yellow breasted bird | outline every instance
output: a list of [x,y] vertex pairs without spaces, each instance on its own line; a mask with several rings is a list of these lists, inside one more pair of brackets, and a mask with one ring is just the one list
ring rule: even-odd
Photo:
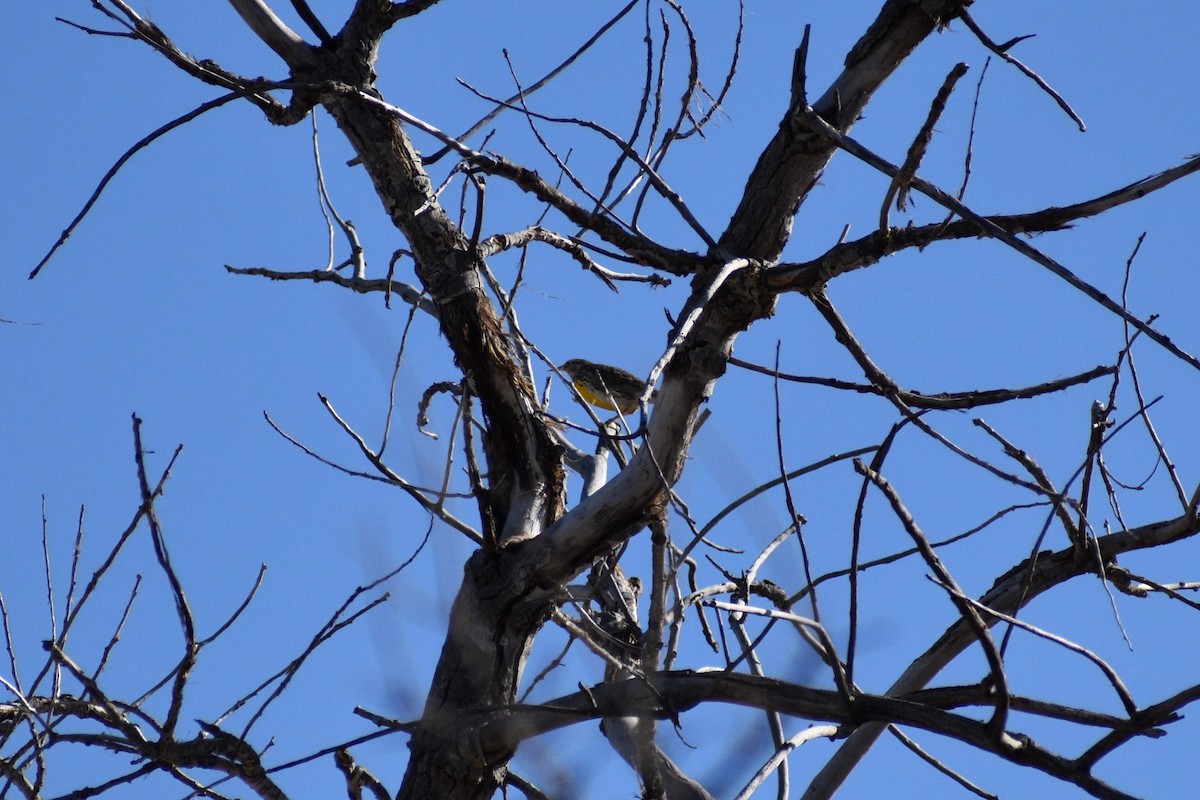
[[[646,383],[635,375],[622,369],[581,359],[571,359],[561,365],[559,369],[570,377],[575,388],[587,403],[607,410],[620,411],[623,415],[637,411],[639,401],[646,388]],[[655,401],[652,395],[650,402]]]

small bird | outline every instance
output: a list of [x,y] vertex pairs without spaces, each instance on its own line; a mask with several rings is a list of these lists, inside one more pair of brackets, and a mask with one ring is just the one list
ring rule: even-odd
[[[570,377],[575,388],[583,399],[589,403],[600,408],[628,414],[637,410],[639,402],[646,389],[646,383],[635,375],[622,369],[581,359],[570,359],[558,367]],[[649,402],[655,402],[652,394]]]

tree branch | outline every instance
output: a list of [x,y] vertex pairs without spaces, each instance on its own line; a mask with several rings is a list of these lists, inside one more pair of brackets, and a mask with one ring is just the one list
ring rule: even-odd
[[280,20],[263,0],[228,0],[252,32],[278,55],[292,69],[314,66],[316,61],[312,47]]

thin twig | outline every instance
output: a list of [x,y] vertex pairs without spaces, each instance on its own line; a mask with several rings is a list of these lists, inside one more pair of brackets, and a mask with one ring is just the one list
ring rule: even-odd
[[[49,545],[48,524],[46,505],[46,497],[43,493],[41,500],[41,540],[43,560],[43,569],[46,593],[48,621],[52,640],[59,640],[57,615],[55,608],[55,596],[52,565]],[[58,696],[60,689],[60,678],[57,669],[55,672],[52,692],[54,696]]]
[[[847,635],[846,660],[848,681],[853,685],[858,638],[859,608],[859,592],[860,554],[862,538],[862,527],[870,482],[864,475],[860,485],[858,497],[856,501],[852,525],[850,563],[848,568],[849,600],[848,608],[849,626]],[[881,473],[887,457],[896,438],[907,423],[906,419],[893,425],[872,456],[870,468],[877,473]],[[805,590],[815,594],[817,584],[809,575]]]
[[424,509],[463,534],[478,544],[482,544],[483,538],[468,525],[454,517],[444,506],[425,497],[427,491],[413,485],[402,478],[383,462],[379,455],[368,446],[365,441],[338,413],[327,398],[319,393],[318,398],[332,418],[357,445],[364,456],[388,481],[403,490]]
[[380,292],[395,293],[407,302],[436,318],[438,314],[436,305],[423,290],[402,282],[389,279],[360,279],[344,276],[336,272],[323,270],[295,271],[281,271],[259,267],[240,268],[226,264],[224,269],[233,274],[262,276],[274,280],[302,280],[316,283],[329,282],[360,293]]
[[1000,800],[999,796],[985,791],[957,772],[951,769],[920,746],[895,725],[889,725],[887,729],[893,736],[918,757],[940,772],[953,780],[968,791],[986,800]]
[[1000,654],[987,626],[973,606],[961,599],[962,592],[957,583],[943,563],[889,481],[856,459],[854,465],[857,471],[868,478],[884,494],[897,518],[913,539],[926,563],[946,586],[953,587],[957,595],[951,594],[952,601],[977,637],[989,666],[991,682],[996,694],[994,712],[987,726],[989,734],[997,740],[1004,734],[1008,714],[1009,696],[1008,684]]
[[1056,102],[1059,106],[1077,125],[1081,132],[1087,131],[1085,123],[1060,94],[1053,89],[1048,83],[1035,72],[1008,53],[1009,48],[1016,43],[1030,36],[1019,37],[1002,46],[997,44],[988,37],[968,13],[965,4],[957,9],[957,15],[987,48],[1007,62],[1011,64],[1032,80]]
[[[346,265],[353,265],[353,278],[362,281],[366,276],[365,252],[353,223],[343,218],[334,205],[326,184],[320,154],[317,120],[317,113],[314,109],[309,112],[312,128],[312,147],[316,173],[319,205],[327,225],[329,236],[329,254],[326,271],[336,270]],[[334,235],[331,216],[347,239],[350,249],[350,254],[342,264],[334,266]],[[293,0],[293,2],[303,2],[303,0]]]
[[252,89],[245,89],[231,92],[213,100],[205,103],[165,124],[141,139],[122,154],[101,179],[81,209],[60,235],[58,239],[29,274],[28,278],[33,279],[65,243],[95,204],[104,190],[122,167],[137,153],[165,134],[189,122],[207,112],[247,95]]
[[[1184,508],[1188,506],[1188,498],[1176,469],[1148,414],[1143,411],[1141,415],[1146,427],[1147,432],[1157,451],[1161,462],[1165,465],[1170,479]],[[1125,329],[1127,359],[1132,383],[1140,409],[1145,409],[1146,405],[1132,349],[1134,336],[1130,334],[1127,323]],[[1128,299],[1133,263],[1146,237],[1146,232],[1142,232],[1138,237],[1132,251],[1126,260],[1121,295],[1121,304],[1128,308]]]
[[[607,32],[636,7],[641,0],[632,0],[600,27],[578,48],[562,62],[539,79],[502,103],[497,103],[491,111],[455,139],[464,141],[481,130],[499,114],[511,108],[522,96],[528,97],[548,84],[591,48]],[[450,145],[424,159],[424,163],[431,164],[453,150]]]
[[[102,652],[92,676],[93,680],[97,680],[104,669],[111,654],[120,638],[125,625],[129,618],[134,603],[137,597],[143,576],[137,575],[127,601],[113,633],[110,637]],[[136,701],[133,705],[139,705]]]
[[984,604],[939,580],[929,577],[947,592],[957,595],[960,600],[971,605],[983,615],[997,618],[1085,657],[1097,666],[1109,681],[1130,716],[1137,714],[1138,707],[1131,694],[1115,670],[1111,666],[1092,651],[1074,642],[1033,625],[1016,617],[991,609]]
[[[197,645],[194,618],[180,579],[171,562],[162,530],[155,511],[154,503],[157,496],[147,480],[141,432],[142,420],[135,414],[133,418],[133,430],[137,475],[153,548],[157,562],[168,581],[184,641],[183,653],[175,669],[175,676],[168,713],[163,725],[164,733],[169,736],[173,734],[182,710],[185,686],[195,664],[199,649]],[[177,445],[172,461],[182,452],[182,445]]]
[[202,647],[218,639],[224,632],[230,628],[248,607],[261,587],[268,566],[263,562],[260,566],[254,582],[241,603],[219,627],[209,636],[199,641],[198,645]]

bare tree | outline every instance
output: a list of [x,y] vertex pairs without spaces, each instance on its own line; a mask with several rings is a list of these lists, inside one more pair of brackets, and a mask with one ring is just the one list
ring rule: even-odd
[[[743,46],[741,26],[729,30],[732,57],[706,79],[688,12],[677,0],[629,1],[554,69],[530,83],[514,70],[512,96],[494,97],[464,82],[464,97],[483,99],[491,110],[463,133],[415,116],[378,89],[380,45],[437,0],[358,1],[335,34],[300,0],[291,4],[309,32],[298,34],[260,0],[230,0],[247,27],[283,62],[278,79],[250,78],[192,54],[123,0],[95,0],[105,28],[70,22],[84,32],[132,39],[222,94],[144,138],[118,161],[40,265],[42,270],[128,159],[160,136],[223,104],[250,103],[273,125],[296,125],[322,109],[337,123],[405,246],[380,270],[322,189],[332,225],[346,240],[346,260],[317,272],[230,267],[232,273],[334,284],[434,318],[460,375],[425,392],[418,427],[436,396],[452,398],[463,485],[422,488],[407,478],[324,397],[327,412],[361,451],[365,467],[334,466],[398,487],[446,534],[472,540],[421,717],[403,722],[361,710],[384,734],[407,735],[411,753],[400,786],[388,788],[339,742],[324,753],[345,775],[350,797],[489,798],[501,790],[548,796],[509,765],[523,742],[596,720],[613,751],[636,773],[645,798],[701,798],[714,796],[669,756],[657,726],[702,705],[732,704],[763,711],[770,740],[738,795],[794,796],[787,755],[813,738],[838,738],[838,748],[797,797],[830,797],[885,731],[979,796],[992,796],[921,748],[908,733],[929,732],[1110,799],[1135,796],[1096,775],[1100,762],[1139,738],[1163,736],[1200,691],[1200,682],[1148,698],[1131,691],[1101,656],[1020,616],[1032,600],[1081,576],[1097,576],[1115,593],[1198,606],[1183,595],[1194,587],[1135,574],[1117,560],[1132,551],[1172,547],[1200,531],[1200,487],[1186,485],[1155,429],[1134,361],[1135,343],[1198,370],[1200,362],[1153,323],[1030,243],[1029,235],[1056,231],[1139,199],[1199,170],[1200,157],[1072,204],[982,215],[964,202],[966,188],[942,189],[919,175],[941,115],[967,68],[956,64],[935,94],[903,160],[891,161],[849,136],[874,96],[911,54],[948,25],[966,31],[1079,121],[1068,102],[1010,52],[1019,39],[996,44],[958,0],[886,0],[828,87],[808,86],[808,30],[799,38],[777,129],[740,183],[712,189],[742,196],[722,231],[709,230],[670,183],[669,159],[682,141],[703,135],[730,89]],[[73,566],[66,614],[37,676],[4,679],[11,698],[0,709],[4,793],[44,797],[49,751],[79,742],[136,759],[134,766],[68,796],[89,797],[161,770],[198,795],[225,796],[231,779],[261,797],[285,797],[248,725],[235,732],[224,721],[255,698],[271,704],[314,650],[380,602],[373,584],[356,591],[295,661],[225,713],[214,712],[190,739],[180,732],[183,700],[197,658],[238,616],[205,639],[198,633],[156,517],[165,476],[148,476],[136,417],[134,428],[141,501],[127,532],[77,599]],[[892,256],[955,240],[984,238],[1005,245],[1102,309],[1125,342],[1107,365],[1023,386],[952,392],[908,389],[876,361],[827,288]],[[603,284],[686,282],[686,297],[668,313],[660,359],[645,376],[561,369],[520,327],[518,295],[527,251],[560,250]],[[117,699],[97,679],[105,664],[76,664],[66,643],[76,617],[133,531],[147,525],[184,634],[184,655],[146,697]],[[733,366],[775,393],[777,476],[701,524],[676,489],[715,386]],[[916,563],[948,601],[944,630],[878,694],[861,688],[862,576],[896,562]],[[1034,458],[1045,443],[1018,442],[980,418],[973,421],[991,449],[963,444],[948,416],[1050,395],[1089,382],[1104,389],[1090,411],[1091,435],[1064,481]],[[794,219],[836,154],[859,160],[887,178],[877,228],[804,261],[786,260]],[[538,110],[539,92],[617,28],[646,68],[628,133],[600,124],[585,104],[570,118]],[[804,299],[865,377],[862,383],[795,373],[733,357],[734,342],[790,295]],[[873,397],[892,418],[886,436],[801,466],[788,463],[785,430],[822,424],[786,409],[778,398],[791,383],[822,386],[840,403]],[[901,490],[913,464],[893,455],[898,443],[915,439],[953,460],[955,473],[923,478],[948,484],[982,473],[996,486],[987,519],[943,541],[929,535]],[[1040,697],[1006,668],[1012,641],[1044,637],[1102,673],[1123,710],[1116,714]],[[845,563],[823,575],[814,564],[793,482],[824,470],[839,477],[848,493]],[[1014,563],[986,562],[992,588],[975,597],[942,559],[944,548],[1032,507],[1024,556]],[[553,628],[594,655],[594,672],[574,675],[579,691],[533,702],[529,666],[534,640]],[[1108,443],[1142,431],[1167,497],[1154,513],[1128,519],[1121,506],[1129,490],[1106,465]],[[754,498],[777,489],[788,523],[755,553],[730,552],[712,541],[721,524]],[[528,127],[544,151],[538,163],[523,163],[488,146],[492,123]],[[1061,751],[1030,734],[1024,723],[1035,716],[1056,720],[1090,737],[1080,752]],[[811,682],[769,668],[768,648],[802,646],[823,665]],[[788,586],[759,576],[781,544],[797,541],[805,570]],[[864,554],[864,531],[881,524],[897,524],[909,542],[880,558]],[[929,684],[965,653],[983,654],[978,680],[960,685]],[[491,231],[485,210],[498,204],[527,212],[528,225],[517,231]],[[681,49],[685,90],[675,102],[666,98],[668,47]],[[936,211],[927,223],[897,225],[890,218],[920,194]],[[621,412],[612,420],[581,401],[574,423],[563,416],[563,391]],[[561,143],[581,141],[596,154],[581,170]],[[695,642],[720,654],[715,665],[680,658]],[[563,379],[553,412],[537,377]],[[503,283],[494,264],[509,257],[519,265],[512,283]],[[473,519],[456,512],[455,493],[474,502]],[[844,599],[845,613],[817,602],[831,594]],[[789,717],[823,724],[790,733]],[[583,480],[578,498],[568,496],[568,473]]]

